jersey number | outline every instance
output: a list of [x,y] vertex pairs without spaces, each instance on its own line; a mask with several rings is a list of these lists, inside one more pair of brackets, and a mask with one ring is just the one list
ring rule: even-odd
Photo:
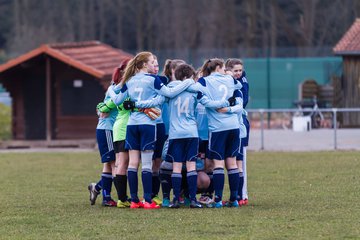
[[135,93],[138,93],[137,101],[141,101],[141,97],[143,92],[143,88],[136,87],[134,90]]
[[181,97],[178,97],[176,101],[175,100],[175,105],[177,105],[177,113],[179,118],[181,114],[181,113],[185,113],[187,116],[189,112],[189,101],[190,101],[189,97],[186,97],[182,103]]
[[222,99],[222,101],[226,100],[228,94],[228,90],[226,86],[223,84],[219,86],[219,90],[222,92],[224,92]]

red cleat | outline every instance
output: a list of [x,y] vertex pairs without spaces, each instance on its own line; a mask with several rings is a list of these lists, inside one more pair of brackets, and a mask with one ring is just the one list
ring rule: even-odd
[[135,203],[137,202],[131,202],[130,207],[130,208],[134,209],[139,208],[144,208],[144,204],[140,201],[139,202]]
[[153,200],[152,203],[145,202],[143,205],[143,208],[146,209],[159,209],[160,207],[161,206],[157,205]]
[[109,207],[116,207],[117,205],[117,203],[112,199],[108,200],[103,200],[102,205],[102,206]]
[[248,199],[244,199],[243,201],[243,205],[247,205],[248,203]]
[[245,201],[241,199],[241,200],[238,201],[239,208],[240,207],[242,206],[245,205],[244,202]]

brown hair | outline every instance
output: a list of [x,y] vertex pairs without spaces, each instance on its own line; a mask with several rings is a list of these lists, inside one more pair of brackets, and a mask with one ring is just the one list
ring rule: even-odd
[[172,59],[167,59],[165,62],[164,66],[163,75],[167,77],[170,81],[171,80],[172,74],[171,70],[175,70],[176,67],[181,64],[185,64],[185,61],[180,59],[176,59],[170,60]]
[[243,65],[243,61],[241,59],[229,58],[231,59],[227,59],[227,62],[226,60],[225,65],[226,69],[232,70],[231,69],[236,65]]
[[212,72],[214,72],[217,66],[223,67],[224,63],[225,62],[221,59],[215,58],[213,59],[209,59],[205,61],[201,69],[201,71],[203,75],[203,77],[209,76]]
[[182,80],[196,76],[195,75],[195,71],[193,67],[187,64],[180,64],[180,65],[176,67],[175,72],[175,78],[178,80]]
[[122,80],[122,84],[124,84],[137,72],[141,69],[142,69],[145,63],[148,62],[149,58],[153,55],[151,52],[140,52],[133,58],[129,61],[125,69],[125,72]]
[[119,84],[121,81],[124,75],[125,69],[127,65],[130,60],[130,58],[122,61],[118,67],[114,69],[112,76],[112,82],[115,84]]

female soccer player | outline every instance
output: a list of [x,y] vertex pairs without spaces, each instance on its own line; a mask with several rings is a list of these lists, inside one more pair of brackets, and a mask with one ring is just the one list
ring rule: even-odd
[[[152,201],[151,197],[152,193],[152,160],[156,138],[156,122],[150,119],[142,112],[131,112],[127,127],[126,138],[126,148],[129,149],[129,159],[128,176],[131,198],[131,204],[130,208],[145,208],[150,209],[159,208],[159,205]],[[153,72],[154,64],[154,58],[151,52],[140,52],[127,65],[119,94],[115,93],[116,88],[110,87],[109,90],[110,95],[115,104],[119,105],[127,98],[135,102],[143,100],[148,100],[154,98],[159,94],[168,97],[173,97],[186,89],[190,85],[195,82],[191,79],[187,80],[173,89],[169,89],[163,84],[159,78],[147,74]],[[144,203],[140,202],[138,196],[138,179],[137,174],[140,158],[142,162],[142,178],[144,193]]]
[[[230,112],[226,114],[220,113],[214,109],[206,107],[206,111],[208,116],[209,130],[209,150],[210,158],[214,160],[213,180],[215,193],[215,202],[209,207],[221,208],[224,183],[224,163],[225,161],[228,172],[228,176],[230,189],[230,202],[229,206],[238,207],[238,202],[236,201],[239,182],[239,171],[236,162],[236,155],[238,151],[240,143],[239,132],[239,122],[236,114]],[[225,74],[225,69],[224,62],[219,59],[209,59],[203,64],[202,69],[203,77],[196,83],[196,88],[201,84],[201,91],[211,99],[217,100],[224,99],[231,99],[231,102],[234,103],[233,94],[235,90],[241,88],[241,84],[230,76]],[[188,89],[191,90],[195,87],[192,87]]]
[[[241,129],[240,128],[241,141],[240,152],[237,158],[237,163],[239,168],[240,174],[240,181],[238,193],[239,206],[248,204],[247,182],[246,159],[246,146],[248,146],[250,125],[247,116],[247,112],[243,109],[243,111],[239,112],[239,118]],[[243,68],[243,62],[239,59],[228,59],[225,65],[226,69],[230,70],[234,78],[241,82],[242,86],[241,90],[243,102],[243,107],[245,108],[248,102],[248,95],[249,87],[245,72]]]

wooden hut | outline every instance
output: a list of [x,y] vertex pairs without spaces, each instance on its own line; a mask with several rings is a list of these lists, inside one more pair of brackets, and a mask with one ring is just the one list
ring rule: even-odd
[[96,104],[103,100],[105,91],[110,84],[112,72],[121,62],[132,57],[130,54],[97,41],[86,42],[51,44],[43,45],[0,66],[0,82],[10,94],[12,101],[12,134],[14,140],[45,140],[82,139],[94,138],[97,121],[95,110]]
[[[360,19],[356,19],[352,25],[333,49],[334,53],[343,57],[343,75],[339,84],[335,84],[337,85],[335,90],[340,92],[341,98],[341,103],[339,107],[350,108],[360,108]],[[343,126],[349,127],[356,126],[360,126],[360,113],[344,113],[342,116],[342,122]]]

